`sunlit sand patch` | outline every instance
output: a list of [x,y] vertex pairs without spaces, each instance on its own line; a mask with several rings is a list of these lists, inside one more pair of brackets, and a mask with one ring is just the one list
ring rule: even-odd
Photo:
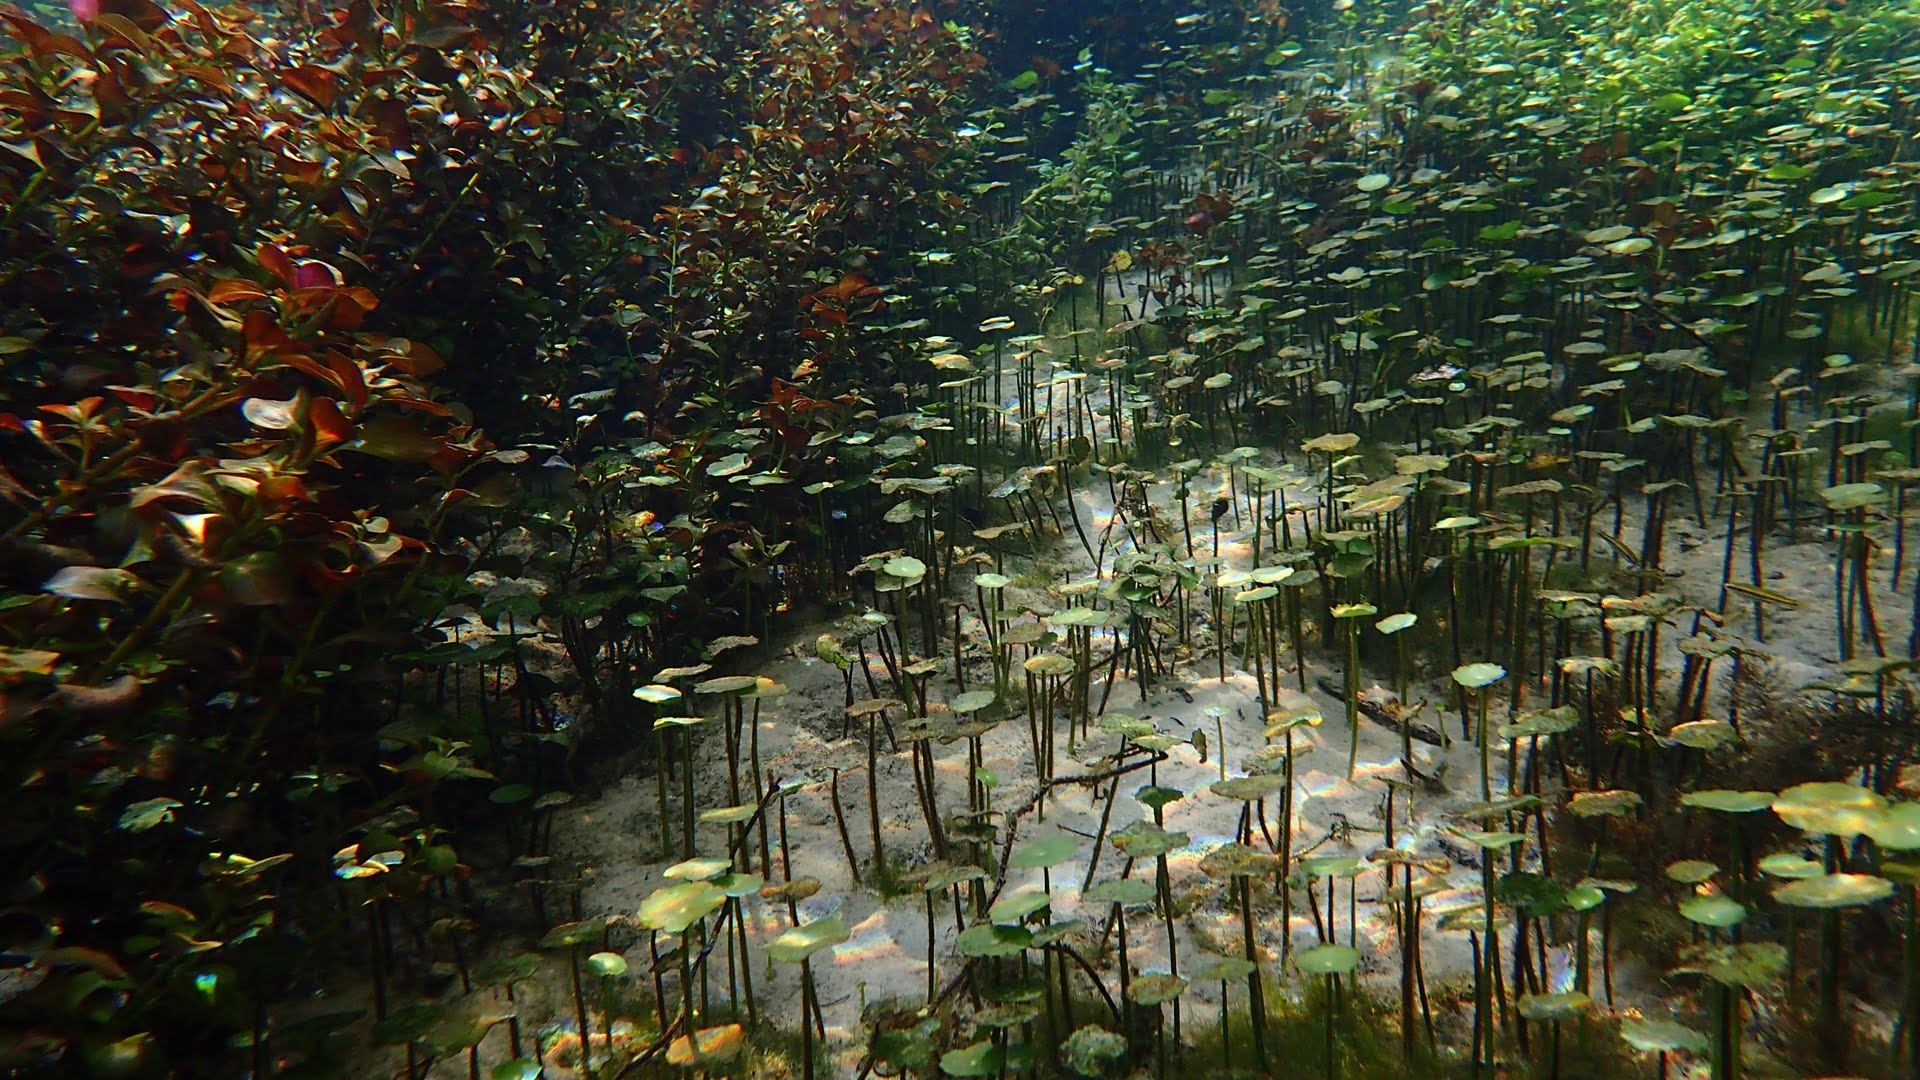
[[1367,780],[1384,779],[1405,779],[1405,771],[1401,764],[1401,759],[1396,755],[1384,760],[1371,760],[1363,755],[1355,765],[1355,784]]
[[[784,907],[776,905],[761,905],[760,901],[749,901],[746,907],[746,926],[750,934],[758,936],[776,936],[791,927],[791,920],[787,918]],[[754,911],[755,906],[760,906],[762,910]]]
[[1169,875],[1178,878],[1186,875],[1198,873],[1201,854],[1192,844],[1188,847],[1169,854],[1167,860]]
[[1298,775],[1296,781],[1298,790],[1304,795],[1311,798],[1351,794],[1355,792],[1355,785],[1349,784],[1345,777],[1317,770],[1310,770],[1303,775]]
[[913,960],[886,928],[886,909],[881,909],[849,928],[853,936],[846,942],[834,947],[832,951],[834,964],[843,967],[856,967],[877,962],[907,962]]
[[1478,891],[1461,888],[1452,888],[1428,896],[1423,903],[1422,908],[1423,914],[1431,917],[1436,921],[1453,912],[1465,910],[1477,910],[1483,908],[1484,900]]
[[[1550,946],[1547,951],[1548,961],[1543,992],[1554,993],[1570,991],[1574,988],[1577,974],[1575,951],[1571,946]],[[1598,957],[1601,944],[1596,934],[1595,939],[1590,945],[1589,956],[1590,965]]]

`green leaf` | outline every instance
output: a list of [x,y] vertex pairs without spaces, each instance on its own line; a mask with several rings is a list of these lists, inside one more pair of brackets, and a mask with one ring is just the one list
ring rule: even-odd
[[1523,995],[1518,1002],[1518,1010],[1525,1019],[1533,1021],[1557,1021],[1575,1019],[1591,1005],[1591,1000],[1587,994],[1576,991],[1567,991],[1556,993]]
[[1113,834],[1112,843],[1122,854],[1132,858],[1151,858],[1184,848],[1191,842],[1190,836],[1183,832],[1171,832],[1149,821],[1143,820]]
[[996,699],[995,691],[980,689],[963,692],[949,702],[949,708],[956,714],[966,714],[978,711],[992,705]]
[[1728,813],[1748,813],[1768,809],[1772,806],[1775,796],[1773,792],[1715,789],[1688,793],[1681,797],[1680,802],[1685,807],[1713,810]]
[[1868,828],[1867,835],[1883,848],[1899,851],[1912,851],[1920,848],[1920,803],[1899,803],[1891,807],[1882,819]]
[[984,1077],[1000,1075],[1004,1064],[1005,1056],[1001,1048],[990,1040],[983,1040],[963,1048],[947,1052],[941,1059],[940,1066],[944,1073],[958,1077]]
[[1505,678],[1508,673],[1505,668],[1497,664],[1483,662],[1463,665],[1452,671],[1452,678],[1457,684],[1470,689],[1479,689]]
[[1046,891],[1036,888],[1008,892],[997,899],[988,909],[988,918],[996,925],[1017,925],[1033,914],[1050,906],[1053,900]]
[[1277,794],[1285,786],[1285,777],[1277,774],[1257,774],[1232,778],[1213,782],[1209,788],[1212,793],[1221,797],[1246,802],[1254,802]]
[[1754,987],[1770,983],[1787,966],[1787,951],[1783,945],[1770,942],[1754,943],[1685,946],[1680,951],[1681,965],[1674,972],[1700,974],[1728,986]]
[[1706,1035],[1693,1029],[1674,1022],[1636,1018],[1622,1020],[1620,1031],[1622,1039],[1635,1050],[1645,1052],[1664,1052],[1677,1050],[1699,1053],[1707,1050],[1709,1041]]
[[983,924],[967,928],[956,937],[954,946],[957,953],[967,957],[1007,957],[1019,954],[1031,944],[1033,934],[1024,927]]
[[831,916],[789,929],[767,945],[765,951],[770,960],[786,963],[800,963],[818,951],[846,942],[851,936],[849,928],[838,916]]
[[1878,876],[1849,873],[1834,873],[1791,881],[1772,890],[1775,899],[1790,906],[1820,909],[1834,909],[1872,904],[1891,896],[1893,892],[1892,882]]
[[1863,508],[1879,504],[1885,497],[1886,491],[1880,484],[1869,482],[1854,482],[1824,488],[1821,493],[1823,499],[1831,509],[1842,511]]
[[909,556],[899,556],[887,560],[882,568],[884,572],[893,577],[899,578],[910,584],[919,582],[927,574],[927,565],[919,559]]
[[1060,865],[1072,859],[1077,849],[1077,839],[1068,833],[1059,833],[1048,837],[1033,840],[1015,849],[1008,858],[1007,865],[1010,869],[1034,869],[1049,868]]
[[715,857],[696,857],[671,865],[663,871],[663,876],[670,880],[695,882],[708,881],[728,871],[732,865],[731,860]]
[[1141,878],[1108,879],[1095,884],[1083,896],[1088,903],[1116,903],[1126,906],[1137,906],[1149,903],[1155,897],[1156,889],[1152,884]]
[[1796,785],[1781,792],[1772,805],[1776,814],[1788,825],[1806,832],[1846,838],[1864,833],[1884,818],[1887,802],[1883,797],[1866,788],[1841,782],[1816,781]]
[[1678,905],[1679,913],[1691,922],[1714,928],[1728,928],[1743,922],[1747,915],[1747,908],[1723,894],[1709,894],[1689,897]]
[[1892,192],[1878,190],[1858,191],[1839,203],[1840,208],[1848,210],[1872,209],[1898,201],[1902,197]]
[[548,931],[539,943],[539,947],[545,949],[569,948],[588,943],[604,933],[606,926],[604,918],[597,917],[560,924]]
[[1035,70],[1027,70],[1009,80],[1008,85],[1011,89],[1018,91],[1024,91],[1032,88],[1037,85],[1040,80],[1040,75]]
[[624,957],[617,953],[604,951],[591,954],[586,960],[588,968],[596,975],[602,978],[613,978],[625,975],[628,971],[628,964]]
[[725,891],[707,881],[688,881],[660,888],[643,900],[638,911],[638,918],[643,926],[669,933],[683,933],[696,922],[719,908],[726,899]]
[[1357,967],[1362,958],[1361,952],[1354,947],[1338,944],[1323,944],[1296,954],[1294,960],[1303,973],[1327,976],[1345,974]]
[[1638,792],[1630,790],[1579,791],[1570,799],[1567,809],[1573,816],[1585,818],[1620,816],[1631,812],[1639,807],[1643,800]]
[[717,459],[707,465],[705,470],[708,476],[720,478],[732,476],[744,472],[748,465],[748,460],[745,454],[736,452]]

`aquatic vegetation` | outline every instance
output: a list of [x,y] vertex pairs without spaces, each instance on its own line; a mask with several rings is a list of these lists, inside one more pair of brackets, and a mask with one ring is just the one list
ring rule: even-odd
[[1075,1075],[1313,1072],[1328,1076],[1818,1072],[1891,1075],[1920,1067],[1917,592],[1905,537],[1920,442],[1915,136],[1920,109],[1920,16],[1909,3],[1716,0],[1637,5],[1134,5],[1125,13],[879,2],[297,5],[273,12],[92,0],[6,22],[1,446],[0,745],[17,793],[0,996],[0,1064],[23,1075]]

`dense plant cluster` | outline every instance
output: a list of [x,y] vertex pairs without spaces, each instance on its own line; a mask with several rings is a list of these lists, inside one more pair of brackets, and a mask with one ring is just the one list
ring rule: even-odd
[[304,931],[275,893],[324,874],[347,821],[385,799],[407,800],[446,774],[427,758],[446,749],[382,750],[363,687],[379,655],[411,640],[422,613],[410,604],[466,472],[494,448],[425,385],[443,355],[383,308],[383,291],[426,247],[488,247],[484,222],[459,212],[518,151],[532,156],[555,115],[523,74],[500,68],[453,5],[415,5],[383,19],[364,3],[341,9],[312,34],[286,41],[247,10],[103,3],[71,34],[8,11],[4,258],[6,547],[4,753],[14,824],[7,830],[10,948],[29,958],[8,1010],[6,1062],[17,1069],[62,1059],[70,1070],[205,1060],[205,1025],[257,1030],[257,1010],[293,978]]
[[[389,896],[458,918],[470,869],[447,841],[476,807],[463,783],[543,777],[541,741],[570,740],[523,650],[432,649],[430,626],[508,522],[529,520],[563,557],[556,622],[590,684],[622,642],[584,629],[619,599],[657,609],[754,528],[742,516],[794,512],[692,492],[633,500],[632,467],[582,469],[584,496],[561,485],[560,508],[512,503],[547,454],[495,449],[478,422],[528,436],[581,434],[556,394],[617,403],[635,430],[675,446],[650,478],[706,469],[727,450],[787,461],[862,372],[846,324],[884,306],[854,264],[887,258],[891,237],[869,255],[854,237],[898,235],[959,209],[909,195],[938,173],[944,102],[982,62],[924,12],[902,5],[669,4],[588,15],[574,4],[546,13],[455,3],[307,5],[270,17],[244,8],[109,0],[73,6],[79,23],[7,11],[2,328],[6,596],[0,604],[0,737],[14,813],[6,837],[7,948],[24,959],[8,992],[1,1060],[15,1069],[207,1071],[231,1032],[259,1075],[314,1050],[315,1032],[268,1037],[266,1005],[306,977],[313,943],[340,937],[327,882],[379,878],[338,898],[372,905],[362,931],[390,957]],[[517,697],[461,698],[458,671],[490,664],[517,674]],[[758,422],[769,437],[703,449],[707,434]],[[597,381],[579,350],[608,354]],[[524,41],[524,17],[548,39]]]

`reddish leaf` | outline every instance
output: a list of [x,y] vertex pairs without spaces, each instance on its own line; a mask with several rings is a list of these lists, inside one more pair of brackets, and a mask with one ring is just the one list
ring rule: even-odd
[[332,71],[312,65],[303,65],[282,73],[281,78],[283,84],[323,108],[330,108],[338,94],[338,78]]
[[478,456],[477,452],[465,446],[447,444],[439,447],[435,454],[428,459],[428,464],[438,472],[450,476],[472,461]]
[[466,41],[474,35],[475,31],[472,27],[456,24],[446,24],[418,31],[413,36],[413,44],[423,47],[436,50],[452,48]]
[[453,415],[451,409],[436,402],[406,394],[394,394],[383,399],[388,403],[398,405],[439,417],[449,417]]
[[135,490],[130,501],[133,507],[140,508],[162,500],[184,500],[201,507],[211,509],[220,506],[219,490],[207,476],[205,464],[198,460],[191,460],[180,464],[166,477],[157,483]]
[[367,403],[369,391],[364,372],[357,362],[338,352],[328,352],[323,359],[333,373],[337,382],[347,394],[349,406],[347,412],[356,417],[363,411]]
[[309,375],[331,386],[344,390],[336,374],[304,354],[292,353],[284,353],[274,357],[279,363]]
[[142,410],[151,410],[159,404],[160,398],[149,390],[134,386],[116,386],[106,388],[113,396],[130,405]]
[[145,56],[151,56],[154,51],[154,43],[143,30],[123,15],[102,12],[91,20],[92,26],[107,32],[112,36],[102,43],[103,50],[109,44],[122,43]]
[[0,11],[0,20],[5,22],[9,31],[13,36],[29,46],[37,55],[43,43],[54,35],[34,21],[24,13],[10,7],[4,11]]
[[318,437],[323,440],[338,442],[350,440],[354,433],[354,425],[343,416],[337,404],[331,398],[317,397],[310,402],[308,417]]
[[295,284],[295,277],[293,264],[284,251],[275,244],[267,243],[259,248],[257,255],[260,265],[274,275],[288,288],[293,288]]
[[342,284],[342,278],[337,269],[326,263],[315,260],[305,260],[297,264],[294,273],[294,285],[298,288],[327,288],[336,287]]
[[419,377],[429,376],[443,369],[445,365],[444,361],[434,350],[422,343],[397,338],[386,343],[388,354],[383,357],[390,365],[407,374]]
[[390,149],[410,148],[414,142],[405,104],[398,100],[389,98],[378,103],[373,108],[373,115],[377,130],[387,143]]
[[168,13],[151,0],[98,0],[96,7],[102,12],[124,16],[140,28],[151,33],[166,25],[169,20]]
[[209,39],[217,39],[229,35],[224,33],[205,7],[195,0],[179,0],[180,5],[192,14],[202,33]]
[[261,481],[258,491],[259,498],[263,501],[278,505],[310,501],[311,497],[300,477],[293,475],[275,475]]
[[208,299],[217,304],[230,304],[263,299],[269,296],[258,284],[250,280],[241,278],[232,278],[218,281],[208,293]]

